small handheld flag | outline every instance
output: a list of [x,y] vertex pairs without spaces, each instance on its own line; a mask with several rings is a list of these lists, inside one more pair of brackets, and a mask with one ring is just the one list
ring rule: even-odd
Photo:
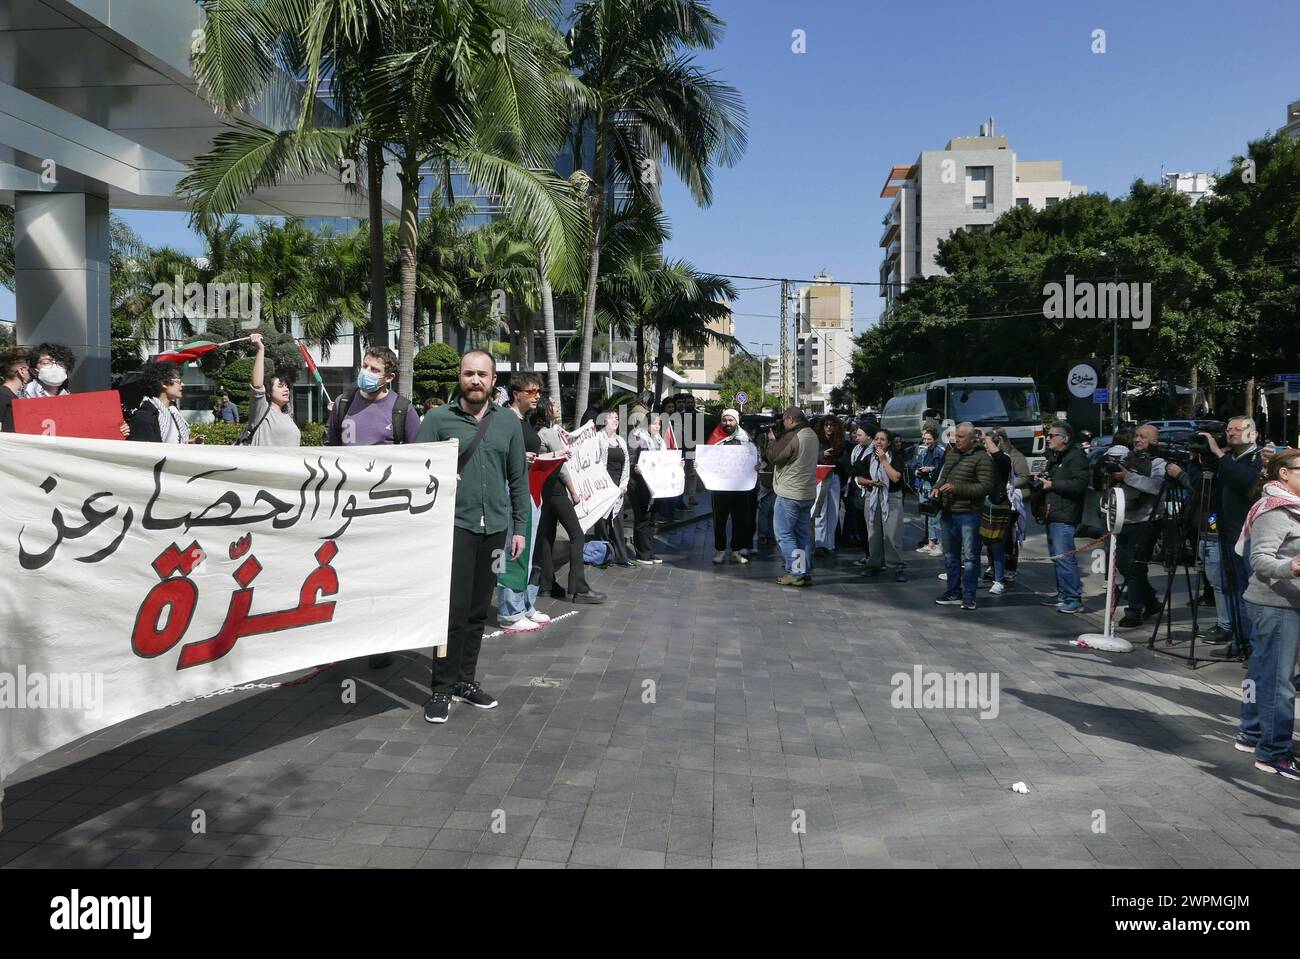
[[324,384],[321,376],[314,361],[306,347],[305,342],[299,341],[298,346],[307,367],[324,394],[327,403],[332,402],[331,398]]

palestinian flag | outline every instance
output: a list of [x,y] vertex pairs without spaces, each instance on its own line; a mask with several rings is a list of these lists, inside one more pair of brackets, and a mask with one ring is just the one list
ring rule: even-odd
[[317,367],[304,342],[298,340],[298,345],[304,361],[307,367],[324,394],[327,402],[331,399],[330,398]]
[[531,568],[531,557],[534,547],[542,506],[542,488],[549,476],[563,464],[564,458],[538,458],[528,467],[530,510],[526,518],[527,528],[522,531],[512,531],[512,535],[522,532],[525,538],[525,548],[518,558],[507,560],[499,576],[499,584],[517,592],[524,592],[528,586]]
[[661,436],[664,442],[665,449],[673,450],[679,448],[677,442],[674,431],[672,427],[671,417],[667,416],[661,416]]
[[204,355],[226,344],[200,340],[182,346],[176,350],[159,354],[154,358],[160,362],[173,362],[181,364],[197,361]]

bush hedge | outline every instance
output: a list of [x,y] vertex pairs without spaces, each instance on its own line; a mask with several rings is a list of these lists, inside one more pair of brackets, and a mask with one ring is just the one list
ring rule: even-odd
[[[201,437],[206,445],[233,446],[243,432],[246,424],[211,423],[207,424],[190,424],[191,437]],[[300,427],[301,437],[301,445],[305,447],[318,447],[323,445],[324,425],[319,423],[309,423]]]

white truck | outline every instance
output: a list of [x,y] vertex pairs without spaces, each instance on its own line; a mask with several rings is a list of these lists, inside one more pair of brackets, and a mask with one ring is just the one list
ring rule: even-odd
[[1045,471],[1046,441],[1037,388],[1032,377],[994,376],[968,376],[920,381],[904,384],[896,395],[887,402],[881,416],[881,426],[902,437],[907,444],[920,442],[922,426],[928,422],[938,422],[943,432],[941,441],[947,443],[957,423],[968,421],[981,428],[999,427],[1005,430],[1011,442],[1026,458],[1032,473]]

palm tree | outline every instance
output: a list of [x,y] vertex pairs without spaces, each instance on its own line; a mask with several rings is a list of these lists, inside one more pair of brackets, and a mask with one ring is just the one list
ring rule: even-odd
[[665,264],[667,292],[654,300],[647,309],[644,320],[646,325],[656,330],[658,337],[658,350],[655,393],[657,397],[663,393],[664,371],[671,362],[674,342],[679,339],[685,346],[701,346],[709,343],[734,347],[740,345],[734,336],[721,333],[711,327],[710,322],[731,315],[730,301],[737,295],[734,285],[728,278],[699,272],[685,260],[674,260]]
[[[583,318],[583,342],[578,384],[577,409],[587,405],[601,255],[613,184],[622,184],[638,195],[658,200],[655,164],[662,155],[685,183],[697,203],[706,207],[712,200],[712,170],[715,164],[732,165],[745,147],[745,111],[738,91],[701,70],[683,51],[714,48],[724,26],[704,0],[581,0],[575,8],[570,39],[570,63],[588,93],[592,105],[577,112],[573,128],[574,166],[582,166],[589,175],[590,243]],[[586,136],[593,138],[590,161],[584,148]]]
[[635,337],[637,393],[645,390],[645,314],[655,303],[670,294],[676,285],[677,275],[665,270],[661,247],[670,235],[667,220],[661,210],[647,203],[634,203],[621,210],[613,211],[608,220],[602,257],[597,305],[597,320],[601,326],[621,335]]
[[[385,144],[395,159],[402,195],[399,229],[400,272],[399,391],[410,394],[413,356],[421,169],[427,162],[454,163],[530,228],[551,261],[562,266],[572,259],[585,233],[582,212],[557,176],[540,170],[564,135],[564,104],[574,99],[576,86],[563,67],[561,41],[552,24],[537,12],[559,16],[555,0],[217,0],[206,0],[205,44],[196,61],[196,76],[218,109],[228,114],[266,89],[278,65],[286,65],[304,79],[307,92],[295,128],[277,133],[242,124],[218,137],[211,152],[198,159],[180,187],[197,218],[228,210],[258,187],[294,177],[338,168],[340,155],[355,155],[358,139]],[[349,127],[315,128],[310,94],[333,69],[346,85],[354,107]]]

